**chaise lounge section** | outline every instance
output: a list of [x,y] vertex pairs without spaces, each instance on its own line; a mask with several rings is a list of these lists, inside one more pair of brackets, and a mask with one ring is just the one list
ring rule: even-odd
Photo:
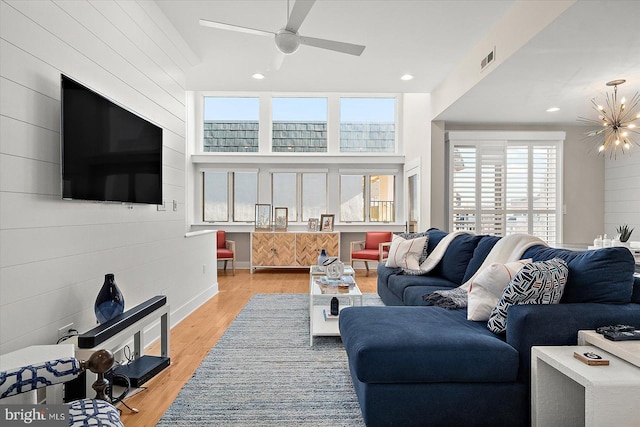
[[[398,268],[378,267],[378,292],[387,307],[348,307],[340,313],[340,331],[348,357],[351,374],[364,419],[368,426],[410,425],[451,426],[525,426],[530,424],[529,388],[531,347],[539,345],[576,345],[578,330],[619,323],[640,327],[640,279],[633,280],[634,258],[626,248],[609,248],[596,251],[577,252],[538,245],[527,249],[522,256],[535,262],[557,258],[563,259],[568,265],[567,281],[560,304],[540,305],[515,305],[508,308],[506,333],[496,334],[487,329],[487,321],[467,321],[467,309],[448,309],[427,305],[422,296],[437,290],[456,288],[473,276],[499,239],[493,236],[461,235],[452,240],[439,264],[427,275],[416,276],[405,274]],[[438,230],[429,230],[428,250],[430,254],[447,233]]]

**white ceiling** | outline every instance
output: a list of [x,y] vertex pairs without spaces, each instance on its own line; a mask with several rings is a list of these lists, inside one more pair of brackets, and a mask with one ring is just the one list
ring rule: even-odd
[[[286,56],[280,69],[275,71],[273,63],[278,55],[272,38],[204,27],[197,24],[200,18],[276,32],[286,23],[287,0],[156,0],[158,5],[202,62],[186,72],[188,90],[292,92],[366,92],[370,93],[431,92],[509,9],[514,4],[512,0],[484,1],[366,0],[317,0],[300,29],[299,34],[366,45],[364,53],[359,57],[303,46],[295,54]],[[607,81],[619,78],[627,78],[627,83],[619,88],[621,94],[640,91],[640,1],[593,1],[579,0],[526,45],[496,68],[460,99],[440,115],[437,119],[462,123],[558,123],[577,124],[576,116],[592,116],[589,106],[591,97],[604,97]],[[399,80],[404,73],[412,73],[416,78],[407,82]],[[551,106],[561,107],[561,111],[551,114],[544,111]],[[260,81],[250,78],[257,71],[267,77]]]

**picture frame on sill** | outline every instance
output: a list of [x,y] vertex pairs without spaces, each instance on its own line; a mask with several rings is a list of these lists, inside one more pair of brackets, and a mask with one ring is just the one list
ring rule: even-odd
[[318,231],[319,219],[317,218],[309,218],[308,223],[308,232],[316,232]]
[[255,231],[271,231],[271,204],[255,204]]
[[288,207],[274,207],[274,231],[287,231],[288,225]]
[[335,215],[333,214],[322,214],[320,220],[320,231],[325,232],[332,232],[334,228],[334,223]]

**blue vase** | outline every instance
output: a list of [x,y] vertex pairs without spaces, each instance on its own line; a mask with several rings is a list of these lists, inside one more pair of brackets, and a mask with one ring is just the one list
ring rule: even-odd
[[97,319],[100,324],[107,322],[124,312],[124,299],[123,295],[117,286],[114,279],[114,274],[106,274],[104,283],[98,294],[94,305],[94,309]]
[[328,257],[324,248],[320,250],[322,251],[318,257],[318,264],[319,266],[323,266],[324,262],[328,259]]

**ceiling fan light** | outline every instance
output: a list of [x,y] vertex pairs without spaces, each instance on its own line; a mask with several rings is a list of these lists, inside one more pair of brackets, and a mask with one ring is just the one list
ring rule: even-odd
[[276,33],[275,38],[275,42],[278,49],[281,52],[285,54],[292,54],[296,52],[300,44],[300,40],[298,34],[282,29]]

